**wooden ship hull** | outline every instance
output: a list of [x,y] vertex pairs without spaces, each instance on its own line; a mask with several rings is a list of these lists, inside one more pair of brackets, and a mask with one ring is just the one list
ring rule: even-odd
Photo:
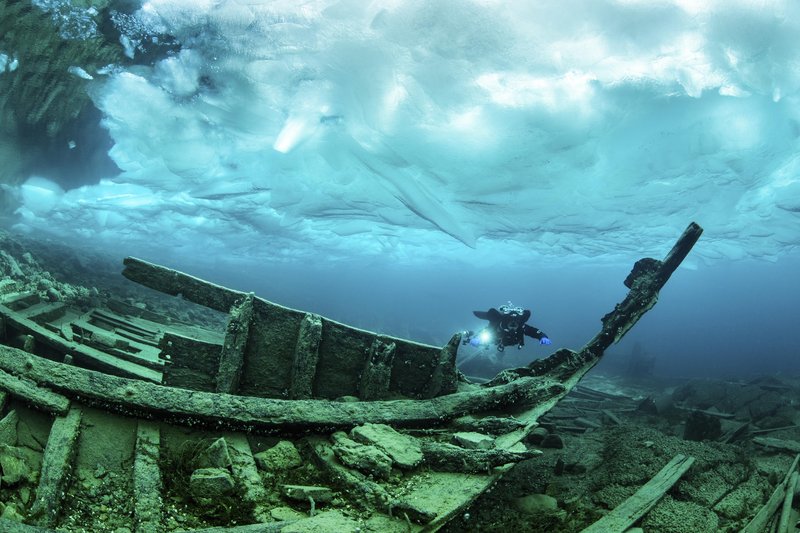
[[[664,260],[641,259],[625,281],[630,293],[603,318],[601,331],[579,351],[562,349],[525,367],[503,371],[487,384],[472,384],[458,372],[455,361],[462,334],[457,332],[444,347],[436,347],[353,328],[311,313],[294,310],[137,259],[126,258],[123,275],[143,285],[228,314],[225,331],[217,332],[165,321],[132,306],[80,311],[0,286],[0,459],[4,473],[0,490],[16,490],[14,511],[0,519],[0,529],[11,531],[70,530],[80,519],[96,525],[113,519],[135,532],[181,530],[280,531],[436,531],[462,512],[516,463],[541,453],[524,442],[539,421],[657,301],[658,293],[700,236],[702,229],[692,222]],[[100,506],[85,491],[111,482],[117,495]],[[12,458],[16,458],[21,474],[12,477]]]

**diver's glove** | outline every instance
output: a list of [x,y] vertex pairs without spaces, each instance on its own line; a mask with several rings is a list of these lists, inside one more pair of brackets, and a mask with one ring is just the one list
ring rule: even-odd
[[547,337],[542,337],[540,340],[540,344],[543,345],[551,345],[552,343],[552,341]]
[[473,337],[469,339],[469,344],[475,347],[479,346],[481,343],[479,336],[473,336]]

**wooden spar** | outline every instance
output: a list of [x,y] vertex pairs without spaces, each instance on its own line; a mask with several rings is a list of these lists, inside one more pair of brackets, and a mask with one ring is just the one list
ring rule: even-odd
[[122,273],[126,278],[150,288],[174,296],[180,296],[189,301],[227,314],[233,305],[247,297],[247,293],[232,290],[180,272],[162,267],[139,259],[129,257],[124,259],[123,263],[125,267]]
[[694,458],[678,454],[650,480],[629,498],[595,523],[584,529],[581,533],[623,533],[650,510],[693,464]]
[[526,367],[503,371],[486,385],[492,386],[528,376],[550,377],[564,385],[564,392],[541,404],[513,413],[525,426],[498,438],[495,446],[507,449],[521,440],[536,426],[539,416],[547,412],[571,390],[589,370],[597,364],[607,348],[612,344],[619,341],[644,314],[656,304],[659,292],[702,234],[702,228],[692,221],[662,262],[648,257],[637,261],[624,283],[630,289],[624,300],[602,318],[602,330],[577,353],[563,348],[544,359],[535,361]]
[[619,341],[657,301],[659,292],[702,234],[702,228],[692,221],[662,262],[648,257],[637,261],[624,283],[630,290],[623,301],[615,306],[614,310],[602,317],[602,330],[578,352],[560,350],[548,358],[540,361],[534,361],[529,367],[532,375],[549,375],[576,382],[597,362],[609,346]]
[[[12,375],[23,376],[68,397],[79,397],[85,401],[104,404],[119,409],[202,422],[223,423],[232,428],[251,428],[266,432],[317,431],[347,428],[366,423],[388,423],[400,427],[423,427],[443,424],[461,415],[495,411],[515,413],[527,426],[500,437],[496,443],[499,448],[508,448],[527,433],[539,415],[553,407],[600,358],[607,347],[621,338],[656,301],[658,293],[696,241],[703,229],[692,222],[664,260],[644,259],[638,262],[624,283],[631,288],[626,298],[602,319],[602,330],[579,352],[561,349],[549,357],[523,368],[504,372],[485,386],[472,391],[452,393],[430,399],[379,401],[346,403],[323,400],[286,400],[227,395],[173,388],[104,374],[48,361],[11,348],[1,347],[0,369]],[[136,260],[126,260],[126,276],[137,281],[146,278],[154,288],[173,294],[179,292],[193,301],[226,310],[246,294],[233,291],[161,267],[143,266]],[[140,265],[136,277],[131,274],[132,265]],[[253,299],[257,303],[268,304],[265,300]]]

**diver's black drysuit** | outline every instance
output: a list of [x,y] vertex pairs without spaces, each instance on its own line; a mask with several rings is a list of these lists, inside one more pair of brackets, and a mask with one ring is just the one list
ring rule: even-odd
[[505,347],[515,345],[521,348],[524,344],[524,335],[538,340],[549,337],[544,332],[533,326],[526,324],[531,315],[531,311],[526,309],[520,313],[518,308],[511,312],[504,313],[495,308],[491,308],[487,311],[472,311],[477,318],[490,321],[488,328],[494,336],[492,341],[496,344],[498,351],[503,351]]

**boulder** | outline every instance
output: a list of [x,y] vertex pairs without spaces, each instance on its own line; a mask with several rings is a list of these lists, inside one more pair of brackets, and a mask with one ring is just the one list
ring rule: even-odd
[[12,447],[17,445],[17,430],[18,416],[15,410],[12,409],[0,422],[0,444],[4,444]]
[[697,411],[693,411],[688,415],[684,430],[684,439],[694,441],[711,440],[715,440],[720,437],[722,432],[720,419],[716,417]]
[[5,445],[0,445],[0,468],[2,468],[2,481],[3,485],[13,485],[22,480],[33,482],[36,476],[29,464],[24,450],[19,448]]
[[200,501],[207,499],[215,499],[225,495],[233,494],[235,484],[231,475],[227,470],[220,468],[201,468],[194,471],[190,479],[190,493],[195,500]]
[[363,444],[373,445],[389,456],[398,467],[408,469],[414,468],[422,461],[423,457],[420,443],[413,437],[399,433],[390,426],[383,424],[366,424],[355,428],[351,432],[351,436],[354,440]]
[[385,479],[389,477],[392,467],[392,459],[386,454],[375,446],[362,444],[354,441],[346,436],[343,432],[337,432],[332,435],[334,443],[333,450],[337,457],[344,465],[357,470],[367,475],[371,475],[377,479]]
[[289,441],[281,441],[269,449],[255,454],[254,458],[259,468],[268,471],[278,471],[289,470],[301,466],[303,462],[302,458],[293,443]]
[[463,448],[477,450],[475,449],[486,450],[494,448],[494,439],[490,436],[475,432],[458,432],[453,435],[453,440],[455,444]]
[[229,469],[231,466],[231,460],[226,441],[224,438],[219,438],[210,445],[207,449],[200,453],[197,459],[197,466],[204,469],[206,468]]

